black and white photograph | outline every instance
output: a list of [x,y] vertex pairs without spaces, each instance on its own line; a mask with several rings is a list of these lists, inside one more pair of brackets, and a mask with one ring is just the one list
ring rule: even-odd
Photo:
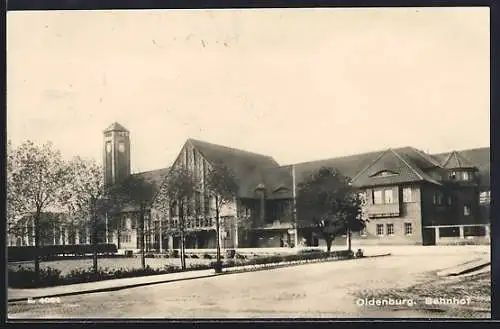
[[322,8],[299,8],[11,11],[7,13],[6,164],[7,320],[97,320],[157,319],[161,320],[246,319],[491,319],[490,112],[490,9],[486,7],[390,7]]

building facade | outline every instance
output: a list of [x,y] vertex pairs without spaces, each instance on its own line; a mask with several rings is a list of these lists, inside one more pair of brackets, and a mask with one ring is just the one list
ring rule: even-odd
[[[309,174],[323,167],[332,167],[351,179],[366,201],[364,213],[368,220],[365,230],[352,234],[353,246],[375,244],[430,245],[472,243],[490,243],[490,147],[435,154],[429,154],[410,146],[284,166],[279,165],[272,157],[188,138],[171,167],[135,174],[130,173],[130,133],[120,124],[114,123],[103,132],[103,162],[105,183],[109,185],[119,184],[128,178],[148,182],[155,192],[147,203],[144,228],[146,250],[160,250],[177,249],[180,245],[178,208],[168,206],[168,211],[161,211],[156,196],[171,169],[181,166],[190,170],[202,182],[189,202],[193,205],[186,218],[186,249],[214,249],[218,238],[222,248],[250,248],[269,247],[322,246],[326,243],[310,229],[293,227],[295,197],[297,185]],[[117,213],[111,214],[101,221],[104,232],[99,240],[117,244],[119,249],[140,249],[139,205],[130,202],[122,205]],[[214,163],[222,163],[232,170],[238,183],[238,191],[233,203],[221,210],[221,235],[217,237],[215,226],[214,198],[210,196],[205,186],[207,174]],[[68,243],[90,243],[84,230],[68,229],[63,232],[54,228],[53,240]],[[346,236],[334,239],[334,245],[346,245]],[[24,237],[20,243],[28,243]]]

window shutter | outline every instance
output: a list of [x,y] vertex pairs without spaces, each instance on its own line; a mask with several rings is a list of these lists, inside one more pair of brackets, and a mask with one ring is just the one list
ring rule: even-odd
[[393,199],[395,204],[398,204],[399,202],[399,186],[397,186],[393,188]]

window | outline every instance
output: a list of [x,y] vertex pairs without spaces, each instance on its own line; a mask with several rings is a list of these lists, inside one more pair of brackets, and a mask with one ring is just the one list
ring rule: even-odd
[[192,153],[193,159],[193,163],[195,169],[197,165],[197,154],[195,149],[193,148]]
[[137,225],[137,218],[135,217],[130,220],[131,222],[131,229],[136,229]]
[[392,189],[388,189],[384,191],[384,200],[386,204],[390,204],[394,203],[393,192],[393,190]]
[[380,236],[384,235],[384,228],[383,224],[377,224],[376,228],[377,232],[377,235]]
[[412,233],[412,223],[404,223],[405,236],[406,235],[411,235]]
[[464,229],[464,236],[485,236],[486,234],[486,230],[484,226],[465,226]]
[[412,195],[412,189],[407,187],[408,188],[403,188],[403,202],[407,203],[409,202],[413,202]]
[[436,191],[433,196],[433,204],[438,205],[442,205],[443,203],[443,193],[440,191]]
[[462,173],[462,179],[466,181],[470,180],[471,176],[470,178],[470,173],[465,171],[463,172]]
[[170,216],[173,217],[178,216],[177,211],[177,202],[174,201],[170,206]]
[[386,225],[387,227],[387,235],[394,235],[394,224],[388,224]]
[[206,216],[210,215],[210,196],[206,195],[205,194],[204,201],[204,212]]
[[480,204],[489,204],[491,200],[491,192],[489,191],[484,191],[480,193]]
[[195,212],[198,217],[201,213],[201,193],[199,192],[195,192]]
[[451,171],[449,174],[449,179],[451,180],[455,180],[457,177],[457,173],[455,171]]
[[129,234],[122,234],[121,237],[121,242],[124,243],[130,243],[131,241],[131,235]]
[[374,190],[373,193],[373,204],[381,204],[383,203],[383,199],[382,192],[381,190]]
[[470,216],[471,212],[471,206],[469,205],[464,205],[464,216]]

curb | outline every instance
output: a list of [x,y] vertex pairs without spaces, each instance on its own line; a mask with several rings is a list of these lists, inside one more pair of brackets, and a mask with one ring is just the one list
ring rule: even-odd
[[82,294],[115,291],[125,289],[133,288],[150,285],[166,283],[182,281],[205,278],[216,276],[221,274],[210,274],[206,275],[186,278],[170,279],[158,281],[142,283],[132,284],[120,286],[116,286],[104,288],[93,289],[89,290],[76,291],[64,293],[44,295],[45,296],[16,298],[8,299],[8,303],[15,302],[27,301],[29,299],[35,299],[50,298],[70,296]]
[[491,262],[486,262],[461,271],[456,273],[451,273],[445,276],[451,277],[470,273],[491,265]]
[[[170,279],[150,282],[131,284],[121,286],[117,286],[85,290],[54,294],[50,294],[42,296],[32,297],[24,297],[8,299],[7,303],[12,303],[25,301],[32,299],[52,298],[94,293],[116,291],[150,285],[175,282],[183,281],[206,278],[224,275],[251,272],[281,268],[310,264],[323,263],[335,261],[340,261],[337,259],[323,259],[325,260],[314,261],[310,261],[282,264],[277,263],[271,264],[263,264],[259,267],[246,269],[236,270],[223,271],[222,273],[217,273],[199,276],[190,277],[186,278]],[[371,258],[388,256],[392,255],[389,253],[387,254],[376,255],[370,256],[366,256],[358,258],[344,259],[342,260],[358,260],[366,258]]]

